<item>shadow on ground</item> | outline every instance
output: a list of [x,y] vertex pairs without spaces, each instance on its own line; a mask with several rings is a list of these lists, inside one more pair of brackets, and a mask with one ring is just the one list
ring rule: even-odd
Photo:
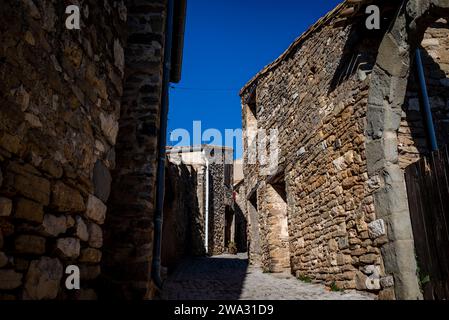
[[248,268],[248,262],[246,254],[240,254],[235,256],[203,257],[190,258],[183,261],[164,283],[162,299],[167,300],[238,300],[241,295]]

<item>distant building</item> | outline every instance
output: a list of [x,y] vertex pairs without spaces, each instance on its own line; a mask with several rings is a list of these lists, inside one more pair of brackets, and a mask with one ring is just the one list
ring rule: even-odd
[[[170,164],[180,166],[187,166],[192,170],[191,177],[195,182],[196,191],[193,200],[197,202],[198,211],[190,213],[196,215],[195,220],[193,232],[195,240],[193,244],[195,253],[200,253],[204,250],[205,254],[215,255],[224,253],[228,245],[231,241],[231,234],[233,210],[232,184],[233,182],[233,149],[228,147],[205,145],[199,145],[201,146],[168,148],[167,153]],[[167,197],[172,193],[179,197],[181,185],[173,185],[173,190],[165,192]],[[203,243],[202,249],[198,247],[198,238]]]

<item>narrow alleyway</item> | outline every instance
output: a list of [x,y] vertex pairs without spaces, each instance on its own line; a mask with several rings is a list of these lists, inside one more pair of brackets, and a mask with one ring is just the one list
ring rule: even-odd
[[264,273],[261,269],[247,265],[247,257],[244,253],[237,256],[231,255],[225,255],[203,258],[192,258],[185,260],[165,282],[162,298],[170,300],[288,300],[369,300],[375,298],[369,294],[352,291],[340,292],[331,292],[321,285],[304,283],[289,275]]

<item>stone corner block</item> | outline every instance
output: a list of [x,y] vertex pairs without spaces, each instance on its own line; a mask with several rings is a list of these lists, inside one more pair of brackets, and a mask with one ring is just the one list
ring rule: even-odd
[[57,240],[56,245],[56,250],[60,255],[61,257],[70,259],[77,258],[80,254],[80,240],[76,238],[62,238]]
[[42,257],[38,260],[35,260],[30,263],[30,266],[25,279],[24,294],[23,298],[26,300],[32,300],[55,299],[57,296],[60,288],[60,284],[63,274],[63,264],[56,258]]
[[92,195],[89,195],[86,211],[86,216],[93,221],[101,225],[102,224],[104,223],[106,215],[107,207],[101,200],[96,197]]
[[380,237],[381,236],[386,234],[386,230],[384,220],[382,219],[378,219],[368,224],[368,229],[370,237],[370,238],[375,239]]

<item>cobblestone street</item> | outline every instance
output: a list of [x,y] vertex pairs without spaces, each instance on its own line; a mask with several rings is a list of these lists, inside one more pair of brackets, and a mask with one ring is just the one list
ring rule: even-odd
[[184,261],[173,274],[169,276],[165,283],[162,298],[170,300],[288,300],[366,300],[375,299],[371,295],[354,291],[336,292],[331,292],[321,285],[304,283],[289,275],[264,273],[258,268],[247,265],[247,257],[243,253],[237,256],[229,255],[216,256],[207,258],[192,258]]

